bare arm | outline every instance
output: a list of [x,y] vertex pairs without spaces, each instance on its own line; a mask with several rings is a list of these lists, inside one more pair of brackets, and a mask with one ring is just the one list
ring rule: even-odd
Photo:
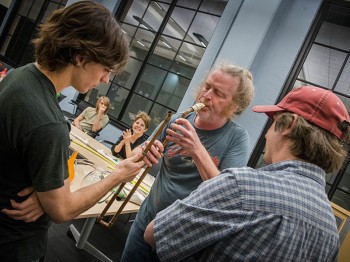
[[[11,201],[13,209],[4,209],[0,211],[14,219],[30,222],[34,221],[41,216],[43,212],[47,213],[54,222],[59,223],[70,220],[74,218],[91,207],[109,191],[120,183],[130,181],[134,178],[145,163],[150,167],[154,163],[158,163],[158,159],[162,156],[163,148],[162,144],[158,141],[150,149],[143,161],[137,162],[141,158],[141,154],[137,154],[129,159],[120,162],[112,174],[96,184],[81,189],[72,193],[70,190],[70,184],[69,179],[66,179],[63,187],[47,192],[35,192],[27,199],[21,203],[18,203]],[[32,188],[28,188],[27,191],[23,190],[19,194],[24,195],[28,195],[28,192],[32,192]]]
[[117,144],[114,148],[114,152],[117,153],[119,153],[124,145],[124,140],[121,140],[121,142]]
[[81,121],[85,118],[81,115],[80,115],[76,118],[75,118],[73,122],[74,126],[75,126],[80,129],[81,129],[80,125],[80,121]]
[[140,156],[141,155],[137,155],[132,158],[120,162],[114,171],[109,176],[97,183],[87,187],[82,188],[74,192],[70,192],[70,184],[69,179],[66,179],[63,187],[50,191],[37,193],[40,202],[46,212],[54,222],[59,223],[70,220],[74,218],[91,207],[113,188],[121,183],[131,181],[138,173],[144,164],[144,161],[137,162]]
[[125,150],[127,159],[128,158],[132,156],[131,143],[132,136],[131,131],[132,130],[128,129],[123,133],[123,138],[125,145]]
[[148,225],[146,228],[144,235],[144,239],[146,243],[147,242],[152,248],[155,248],[156,244],[154,234],[154,220],[152,220]]
[[219,175],[220,172],[213,161],[206,149],[201,142],[193,126],[189,122],[189,121],[183,118],[180,118],[175,121],[177,122],[170,125],[171,129],[167,129],[167,139],[172,142],[176,143],[189,153],[192,157],[201,176],[204,181]]

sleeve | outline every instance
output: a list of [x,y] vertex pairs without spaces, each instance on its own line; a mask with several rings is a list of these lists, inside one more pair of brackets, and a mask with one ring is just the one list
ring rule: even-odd
[[84,109],[80,115],[85,118],[87,118],[87,113],[88,115],[89,109],[92,107],[86,107],[88,108]]
[[118,152],[117,154],[114,150],[117,145],[122,141],[123,137],[122,135],[121,135],[116,142],[111,148],[111,152],[114,156],[118,156]]
[[235,224],[229,221],[230,211],[239,208],[241,204],[239,189],[235,178],[227,168],[226,174],[224,171],[220,176],[204,182],[193,192],[186,198],[182,200],[178,200],[166,209],[158,213],[155,219],[154,230],[154,234],[156,242],[156,249],[158,257],[162,261],[176,261],[181,260],[196,253],[229,235],[234,233],[237,227]]
[[225,141],[230,141],[226,149],[226,152],[219,165],[219,170],[223,170],[227,168],[236,167],[241,167],[246,166],[249,158],[249,146],[250,148],[249,137],[248,132],[244,129],[239,127],[236,130],[231,138],[232,139],[228,139]]
[[67,162],[69,155],[69,144],[70,142],[68,130],[66,123],[56,123],[43,126],[29,133],[22,139],[21,148],[21,153],[26,162],[34,189],[39,192],[43,192],[62,187],[66,178],[68,177],[68,166]]

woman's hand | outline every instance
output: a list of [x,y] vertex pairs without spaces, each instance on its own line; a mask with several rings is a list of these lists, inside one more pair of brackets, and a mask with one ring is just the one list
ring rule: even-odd
[[132,138],[132,134],[130,129],[126,129],[123,133],[123,139],[125,143],[130,143]]

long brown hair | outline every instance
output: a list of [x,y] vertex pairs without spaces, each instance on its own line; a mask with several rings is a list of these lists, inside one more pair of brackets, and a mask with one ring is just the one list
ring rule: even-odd
[[61,69],[69,64],[76,65],[76,56],[81,55],[86,61],[99,63],[109,68],[112,72],[117,73],[121,71],[126,64],[128,56],[128,47],[126,39],[119,25],[107,8],[97,3],[90,1],[79,1],[67,7],[54,11],[45,23],[40,25],[38,35],[34,40],[36,61],[42,66],[52,71]]

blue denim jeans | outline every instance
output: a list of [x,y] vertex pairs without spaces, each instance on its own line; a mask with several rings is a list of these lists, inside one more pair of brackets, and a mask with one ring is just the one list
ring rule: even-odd
[[145,242],[143,237],[144,233],[144,229],[143,231],[138,225],[136,221],[135,221],[131,227],[128,236],[124,250],[122,255],[121,262],[137,262],[154,261],[158,261],[156,254],[152,249],[152,247]]

